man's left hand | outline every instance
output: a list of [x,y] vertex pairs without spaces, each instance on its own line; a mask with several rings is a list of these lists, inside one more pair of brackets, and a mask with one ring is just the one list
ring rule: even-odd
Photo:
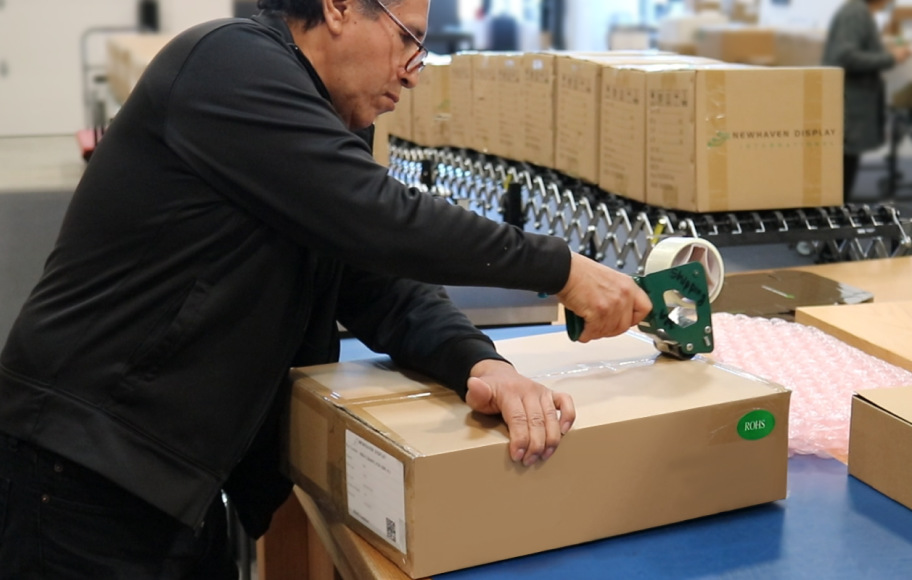
[[572,398],[568,394],[553,391],[545,386],[519,374],[511,364],[499,360],[490,359],[477,362],[471,370],[467,385],[466,403],[475,411],[486,414],[501,414],[507,425],[510,435],[510,455],[513,461],[520,462],[527,466],[546,460],[554,453],[563,435],[569,431],[575,419],[576,414]]

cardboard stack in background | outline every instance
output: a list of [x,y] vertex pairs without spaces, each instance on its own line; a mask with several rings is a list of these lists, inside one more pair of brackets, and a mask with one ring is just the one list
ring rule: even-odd
[[696,55],[727,62],[760,65],[775,65],[776,50],[775,43],[775,33],[773,29],[749,26],[733,25],[708,26],[700,28],[696,35]]
[[838,68],[766,68],[722,64],[648,75],[649,107],[647,133],[647,202],[654,206],[700,212],[755,210],[842,205],[843,71]]
[[555,55],[546,53],[525,53],[522,58],[523,87],[522,91],[525,104],[523,108],[523,142],[521,159],[533,164],[549,168],[554,168],[555,112],[556,93],[555,68]]
[[441,147],[450,145],[451,139],[450,130],[451,124],[450,101],[450,73],[451,57],[435,57],[427,60],[418,85],[410,91],[412,95],[412,136],[415,143],[428,147]]
[[497,53],[481,52],[474,55],[472,59],[472,92],[473,100],[471,121],[473,125],[471,130],[472,138],[472,148],[480,152],[493,154],[499,143],[500,115],[498,93],[498,82]]
[[706,11],[701,13],[680,15],[667,17],[658,23],[657,38],[657,45],[659,49],[685,55],[696,55],[697,32],[702,27],[706,26],[723,25],[728,23],[728,18],[719,11]]
[[658,354],[649,338],[632,333],[583,345],[569,341],[562,332],[498,342],[498,349],[524,374],[574,397],[578,420],[555,455],[546,462],[526,469],[508,459],[508,434],[500,418],[476,415],[453,393],[412,374],[401,374],[381,359],[294,369],[289,436],[290,473],[298,485],[342,515],[345,522],[412,577],[422,577],[781,499],[786,495],[789,393],[783,388],[699,357],[681,362]]
[[450,102],[451,122],[450,131],[451,145],[455,147],[472,149],[476,146],[473,131],[475,124],[473,119],[474,105],[473,69],[475,57],[478,53],[472,52],[462,52],[453,55],[450,67]]
[[814,29],[794,29],[790,30],[775,30],[775,65],[780,66],[819,66],[822,60],[826,31]]
[[414,90],[402,90],[399,95],[400,99],[393,111],[389,112],[388,129],[389,135],[401,138],[407,141],[413,141],[413,114],[412,109],[414,94]]
[[554,168],[569,176],[595,184],[599,183],[601,117],[603,109],[602,84],[603,70],[613,65],[682,62],[708,62],[702,58],[651,51],[618,51],[599,54],[577,54],[559,55],[556,60],[557,84],[555,122],[555,159]]
[[692,67],[717,62],[706,58],[671,55],[645,61],[606,65],[601,72],[599,134],[597,146],[598,158],[598,186],[607,191],[640,202],[646,202],[646,161],[647,93],[646,76],[667,70],[688,69]]
[[523,160],[525,143],[525,121],[526,101],[524,86],[523,53],[499,53],[493,57],[497,78],[497,96],[498,124],[497,137],[493,149],[496,155],[512,160]]

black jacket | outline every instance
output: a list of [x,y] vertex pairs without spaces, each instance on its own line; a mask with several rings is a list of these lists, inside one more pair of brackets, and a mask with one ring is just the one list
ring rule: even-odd
[[42,278],[22,309],[0,357],[0,430],[55,451],[103,475],[189,525],[199,526],[207,506],[224,487],[235,499],[251,534],[258,535],[289,489],[287,480],[276,479],[278,419],[286,402],[288,367],[338,360],[337,320],[374,350],[390,354],[397,363],[427,373],[463,394],[470,365],[496,354],[490,341],[453,307],[438,284],[490,285],[553,293],[563,287],[569,272],[569,249],[560,239],[526,234],[402,186],[372,159],[368,145],[341,123],[318,76],[297,49],[281,19],[261,17],[205,23],[178,36],[151,63],[98,146],[75,193]]

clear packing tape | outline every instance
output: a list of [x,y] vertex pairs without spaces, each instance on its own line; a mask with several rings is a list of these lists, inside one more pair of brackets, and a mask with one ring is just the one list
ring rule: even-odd
[[789,321],[723,313],[712,315],[716,349],[709,357],[718,362],[736,367],[786,387],[792,391],[789,426],[789,454],[809,454],[846,460],[848,448],[852,393],[862,389],[899,386],[912,384],[912,373],[861,351],[816,328]]

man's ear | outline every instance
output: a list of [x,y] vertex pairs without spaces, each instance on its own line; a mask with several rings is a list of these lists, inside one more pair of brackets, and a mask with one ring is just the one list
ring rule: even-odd
[[352,4],[352,0],[323,0],[323,4],[324,18],[327,25],[331,32],[337,33],[341,30],[341,26],[344,20],[351,15],[348,13],[353,9]]

